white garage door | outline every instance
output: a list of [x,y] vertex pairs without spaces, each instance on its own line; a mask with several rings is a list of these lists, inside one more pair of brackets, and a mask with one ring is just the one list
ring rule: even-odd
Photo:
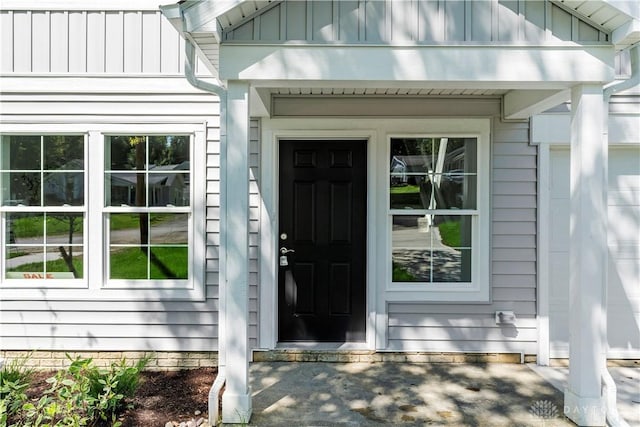
[[[609,149],[608,241],[609,253],[608,266],[608,324],[609,358],[640,358],[640,146]],[[551,151],[550,250],[550,356],[554,358],[568,357],[568,318],[569,256],[568,252],[569,228],[569,151],[565,149],[555,149]]]

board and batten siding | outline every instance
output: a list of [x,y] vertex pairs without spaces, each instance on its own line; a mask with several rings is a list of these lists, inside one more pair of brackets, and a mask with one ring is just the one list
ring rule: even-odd
[[[388,348],[392,350],[488,352],[521,352],[527,354],[535,354],[537,349],[536,304],[536,215],[537,181],[537,148],[529,144],[529,126],[527,122],[502,123],[499,118],[494,116],[491,151],[491,207],[491,304],[468,304],[388,303]],[[496,325],[494,312],[502,310],[514,311],[517,319],[515,325]]]
[[592,25],[577,18],[564,9],[547,0],[535,1],[502,0],[480,1],[438,0],[377,1],[363,0],[344,1],[333,0],[329,1],[292,1],[276,2],[235,25],[226,28],[223,33],[223,42],[244,41],[259,41],[266,42],[300,40],[311,42],[381,43],[400,42],[529,42],[544,43],[557,41],[598,42],[607,41],[607,34]]
[[[132,11],[68,10],[0,10],[0,73],[108,74],[143,74],[182,75],[184,68],[184,43],[176,29],[164,18],[159,10]],[[206,68],[199,60],[196,65],[196,71],[206,73]]]

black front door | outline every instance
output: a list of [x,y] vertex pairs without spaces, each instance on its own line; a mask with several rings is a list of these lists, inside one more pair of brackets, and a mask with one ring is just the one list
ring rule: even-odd
[[279,341],[355,342],[365,340],[366,284],[366,141],[280,140],[279,171],[279,286],[278,290],[279,316]]

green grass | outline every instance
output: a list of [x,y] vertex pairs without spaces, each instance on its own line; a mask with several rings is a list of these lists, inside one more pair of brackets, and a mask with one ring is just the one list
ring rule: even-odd
[[[151,262],[150,279],[164,279],[169,278],[188,279],[188,248],[184,247],[152,247],[152,251],[159,263]],[[138,247],[133,248],[128,248],[112,252],[110,262],[112,279],[147,279],[147,267],[148,257]]]
[[[38,216],[20,217],[15,217],[11,221],[11,227],[16,236],[22,238],[40,236],[42,236],[44,232],[43,227],[43,215],[36,215]],[[50,235],[65,235],[69,233],[69,224],[68,220],[57,219],[60,217],[47,216],[47,233]],[[74,226],[75,232],[80,232],[82,229],[82,220],[80,216],[76,217]]]
[[391,194],[396,194],[419,193],[420,191],[419,187],[415,185],[405,185],[401,186],[393,186],[389,189]]
[[461,223],[458,221],[448,221],[438,225],[438,226],[443,244],[455,248],[461,247],[461,236],[460,229]]
[[[151,247],[157,262],[151,262],[150,277],[147,277],[147,271],[148,257],[137,247],[132,247],[111,252],[111,279],[165,279],[169,278],[188,279],[188,247]],[[45,263],[39,262],[20,265],[7,271],[20,272],[45,272]],[[69,271],[65,262],[61,259],[46,262],[46,272],[65,272]],[[79,278],[83,278],[83,267],[82,256],[72,258]]]
[[7,259],[10,259],[23,256],[29,254],[26,252],[9,250],[7,254]]
[[416,277],[410,273],[409,273],[407,269],[398,265],[394,262],[392,265],[392,282],[412,282],[416,281]]
[[[11,227],[16,236],[22,238],[41,236],[43,235],[43,215],[38,216],[20,217],[14,217],[11,222]],[[139,214],[112,214],[110,217],[110,230],[131,229],[138,229],[140,220]],[[61,220],[51,214],[47,218],[47,235],[67,235],[69,232],[69,224],[68,220]],[[176,215],[151,214],[151,225],[156,224],[173,219]],[[82,231],[82,217],[78,216],[75,221],[74,232],[78,233]]]

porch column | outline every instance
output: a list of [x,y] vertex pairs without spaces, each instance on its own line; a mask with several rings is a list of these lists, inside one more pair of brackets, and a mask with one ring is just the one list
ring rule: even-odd
[[224,187],[226,203],[224,208],[226,217],[226,249],[223,290],[225,294],[225,321],[224,342],[221,342],[222,351],[226,352],[226,387],[222,400],[222,422],[227,423],[247,423],[251,417],[252,407],[248,373],[250,354],[248,335],[249,238],[249,109],[248,98],[249,88],[247,82],[229,81],[227,86],[226,147],[222,147],[226,154],[222,172],[221,183]]
[[607,260],[607,227],[606,220],[607,176],[607,148],[603,138],[603,89],[601,85],[579,85],[572,89],[570,176],[570,226],[569,343],[570,349],[568,386],[565,391],[564,410],[566,416],[581,426],[605,426],[605,408],[601,390],[601,377],[606,357],[606,314],[603,299],[606,288]]

